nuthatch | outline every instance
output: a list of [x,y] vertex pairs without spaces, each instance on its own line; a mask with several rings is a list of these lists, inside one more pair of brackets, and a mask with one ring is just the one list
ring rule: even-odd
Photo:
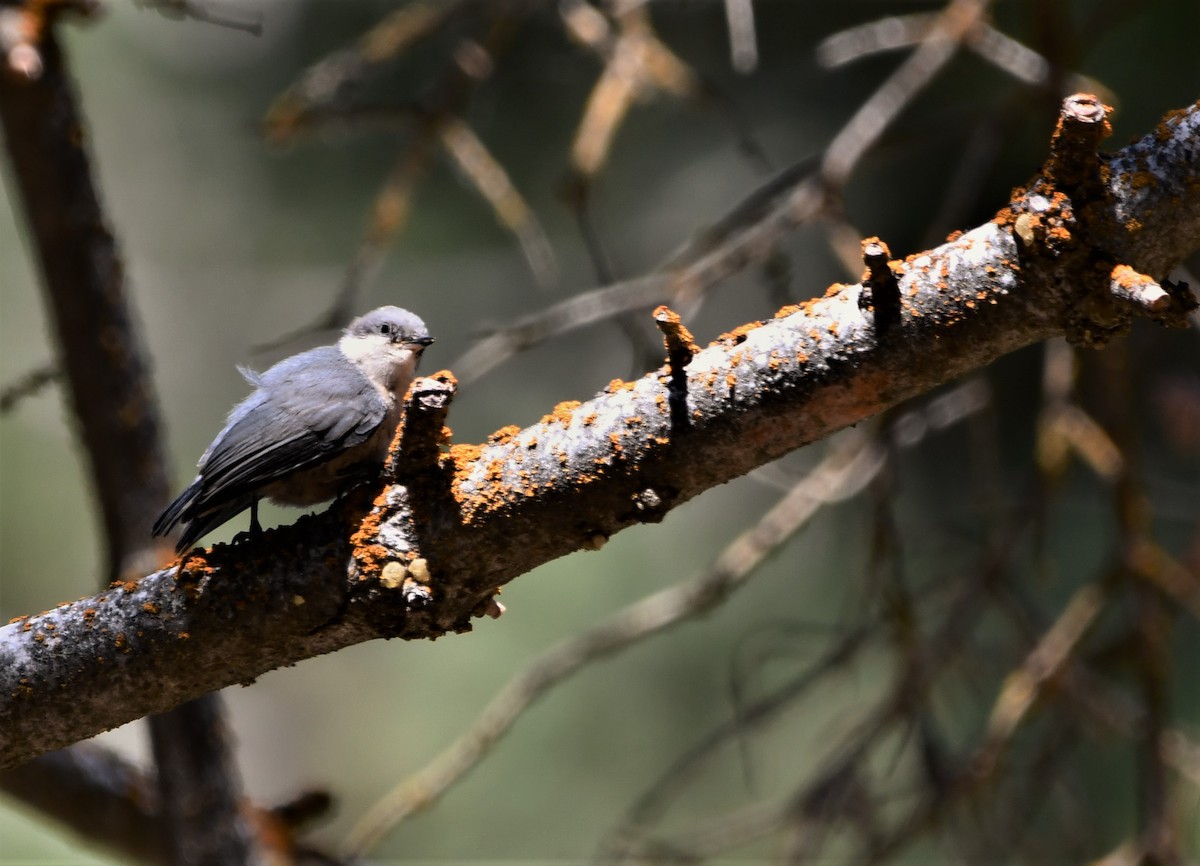
[[305,507],[330,499],[364,479],[386,459],[387,450],[400,421],[405,393],[413,378],[422,352],[433,341],[420,317],[394,306],[383,306],[352,321],[336,345],[317,348],[285,359],[261,374],[238,368],[255,390],[232,410],[225,426],[200,458],[197,477],[156,520],[152,534],[161,537],[180,524],[186,524],[176,548],[180,554],[208,531],[250,507],[252,532],[260,531],[256,505],[262,496],[282,505]]

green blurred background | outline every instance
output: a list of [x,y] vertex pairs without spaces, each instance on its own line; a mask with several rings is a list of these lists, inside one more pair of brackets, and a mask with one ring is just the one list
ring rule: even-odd
[[[325,309],[362,237],[368,210],[402,139],[387,129],[329,131],[282,152],[263,145],[258,128],[271,101],[317,59],[357,37],[394,3],[271,0],[260,5],[266,29],[261,38],[111,2],[100,21],[65,28],[104,199],[123,250],[132,295],[149,344],[178,485],[245,389],[234,363],[261,367],[326,337],[255,355],[253,347],[310,322]],[[759,692],[808,663],[868,599],[864,572],[873,504],[862,498],[828,509],[716,613],[588,669],[535,707],[487,761],[431,811],[399,829],[376,853],[381,861],[571,861],[591,855],[603,833],[682,750],[732,714],[731,673],[752,644],[763,659],[747,688]],[[251,687],[227,690],[246,788],[263,805],[285,801],[306,787],[329,787],[338,811],[316,836],[336,843],[375,798],[454,739],[514,671],[554,643],[647,593],[695,574],[780,495],[770,484],[744,477],[676,510],[663,524],[624,531],[598,553],[578,553],[520,578],[503,591],[508,613],[466,635],[428,643],[372,643],[268,674]],[[362,292],[357,311],[392,302],[420,312],[439,341],[426,355],[426,373],[448,366],[484,331],[597,283],[575,220],[560,198],[570,142],[600,65],[566,40],[552,8],[523,27],[465,116],[542,220],[561,267],[561,288],[538,290],[517,246],[476,192],[442,158],[418,192],[410,225]],[[965,53],[909,109],[856,175],[846,196],[848,221],[903,255],[987,217],[1039,167],[1057,98],[1033,92]],[[813,60],[816,42],[844,27],[939,4],[770,0],[755,3],[761,64],[750,76],[732,72],[722,3],[653,2],[650,13],[665,43],[728,94],[777,168],[817,152],[901,59],[889,53],[829,72]],[[593,192],[595,213],[621,278],[644,273],[761,180],[721,112],[661,97],[634,109]],[[0,419],[0,614],[7,618],[92,593],[102,574],[97,516],[71,418],[52,387]],[[1115,94],[1117,146],[1149,130],[1163,113],[1200,97],[1200,6],[1193,1],[1052,3],[1014,1],[995,6],[999,29],[1035,47],[1053,47]],[[616,325],[604,324],[543,344],[461,390],[450,415],[457,442],[476,442],[501,425],[534,423],[559,400],[587,399],[613,378],[637,376],[646,366]],[[718,761],[671,813],[684,822],[786,791],[892,673],[880,654]],[[913,582],[970,569],[979,555],[976,494],[965,481],[974,446],[961,427],[927,438],[899,467],[896,513]],[[1161,540],[1175,553],[1194,543],[1200,487],[1197,453],[1170,445],[1153,415],[1155,381],[1200,371],[1197,335],[1138,326],[1131,338],[1145,397],[1144,460]],[[1028,587],[1048,616],[1111,555],[1112,516],[1101,485],[1082,470],[1071,475],[1050,519],[1056,576]],[[55,355],[20,219],[11,204],[0,209],[0,385]],[[1035,346],[991,370],[1004,493],[1015,501],[1033,485],[1033,418],[1039,401],[1041,350]],[[0,863],[107,863],[9,802],[0,803]],[[1088,763],[1104,796],[1093,858],[1131,832],[1135,821],[1129,757],[1098,742]],[[999,151],[958,224],[931,225],[960,154],[989,113],[999,121]],[[689,324],[702,342],[739,323],[769,316],[779,303],[755,274],[727,281]],[[951,734],[977,730],[1016,651],[956,674],[957,696],[943,707]],[[789,239],[791,297],[805,298],[846,277],[817,228]],[[1200,637],[1193,619],[1175,631],[1175,714],[1186,731],[1200,725]],[[443,56],[431,45],[386,68],[372,86],[397,99],[417,96]],[[144,760],[144,733],[136,722],[101,739]],[[796,473],[820,456],[811,448],[786,461]],[[239,517],[213,538],[226,538],[245,527]],[[12,179],[0,173],[2,198],[12,202]],[[1200,826],[1200,797],[1193,788],[1189,808]],[[1200,857],[1199,830],[1188,841]]]

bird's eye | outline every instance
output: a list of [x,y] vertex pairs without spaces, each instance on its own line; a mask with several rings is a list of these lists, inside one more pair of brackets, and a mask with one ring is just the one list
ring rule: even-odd
[[380,324],[380,333],[384,335],[390,334],[390,325],[386,323]]

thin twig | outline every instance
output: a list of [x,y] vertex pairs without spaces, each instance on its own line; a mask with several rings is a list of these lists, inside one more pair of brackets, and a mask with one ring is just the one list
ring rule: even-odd
[[0,414],[8,413],[17,407],[21,401],[28,397],[34,396],[50,384],[59,380],[61,374],[58,364],[54,362],[48,362],[40,366],[35,367],[5,387],[0,392]]
[[[835,68],[878,53],[913,47],[928,37],[938,20],[938,13],[916,13],[911,15],[891,16],[846,29],[823,40],[817,49],[817,61],[826,68]],[[1051,64],[1045,57],[995,28],[985,20],[980,19],[963,35],[963,44],[984,59],[1019,81],[1032,86],[1044,87],[1053,81]],[[1072,73],[1062,82],[1063,92],[1086,91],[1107,94],[1109,90],[1088,76]]]
[[549,338],[610,317],[617,313],[647,308],[667,299],[670,280],[666,275],[651,275],[621,282],[575,295],[493,333],[478,341],[451,365],[463,383],[474,381],[515,354],[538,344]]
[[951,0],[922,40],[919,46],[855,113],[852,118],[834,138],[826,149],[821,168],[821,176],[825,183],[836,189],[842,188],[863,155],[875,144],[886,129],[901,112],[949,61],[968,32],[981,18],[992,0]]
[[263,31],[263,14],[245,15],[236,14],[238,3],[218,3],[211,0],[136,0],[138,6],[156,11],[167,17],[189,18],[198,21],[260,37]]
[[491,206],[499,222],[517,237],[536,281],[543,290],[549,291],[558,287],[559,270],[553,249],[537,217],[513,184],[504,168],[470,127],[458,117],[445,116],[437,125],[442,144],[460,169]]
[[972,762],[972,778],[979,781],[993,774],[1003,751],[1050,679],[1059,673],[1075,651],[1081,639],[1102,611],[1107,600],[1108,592],[1100,584],[1088,584],[1076,591],[1055,622],[1020,666],[1007,677],[994,703],[981,743]]
[[736,72],[746,74],[754,71],[758,64],[758,50],[755,32],[755,21],[752,0],[725,0],[725,5],[731,52],[731,63]]

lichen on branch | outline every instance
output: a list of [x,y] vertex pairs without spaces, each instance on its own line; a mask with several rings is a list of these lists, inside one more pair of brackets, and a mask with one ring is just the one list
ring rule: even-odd
[[[1039,340],[1065,334],[1092,342],[1111,338],[1138,315],[1177,325],[1196,303],[1187,290],[1165,281],[1165,269],[1200,246],[1200,233],[1192,230],[1200,213],[1200,108],[1193,106],[1121,153],[1103,158],[1066,152],[1057,138],[1054,159],[1075,171],[1071,190],[1060,189],[1049,170],[1020,191],[995,219],[903,261],[888,261],[884,243],[869,244],[866,281],[898,291],[899,309],[881,340],[875,309],[864,300],[864,283],[833,286],[820,298],[782,309],[770,320],[744,324],[697,351],[661,310],[672,361],[632,382],[616,381],[588,402],[563,404],[526,430],[504,428],[484,444],[444,446],[444,417],[455,384],[449,375],[413,383],[400,448],[382,490],[355,492],[324,513],[243,543],[196,553],[141,580],[0,628],[0,764],[10,764],[283,665],[377,637],[429,638],[470,628],[473,617],[500,611],[491,599],[498,588],[540,564],[579,549],[594,549],[627,525],[657,521],[678,504],[752,469]],[[1162,194],[1148,194],[1125,166],[1143,165]],[[1094,169],[1101,184],[1079,181]]]

